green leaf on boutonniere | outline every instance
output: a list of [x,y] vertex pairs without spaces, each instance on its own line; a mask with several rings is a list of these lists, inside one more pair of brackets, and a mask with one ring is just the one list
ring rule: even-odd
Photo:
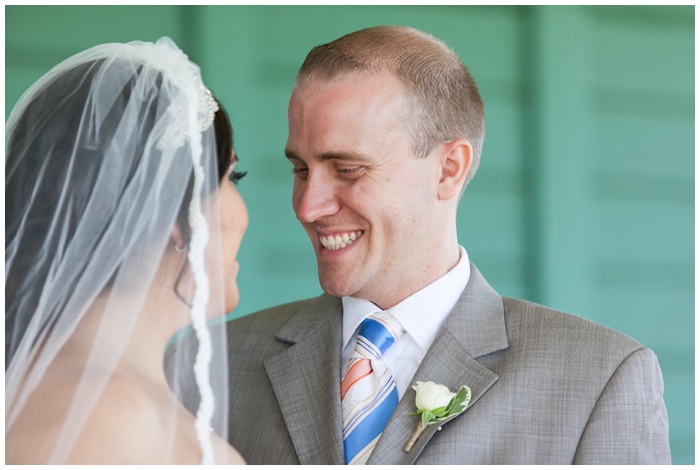
[[430,421],[436,418],[435,414],[429,411],[426,410],[419,414],[421,414],[421,418],[423,425],[423,426],[427,426]]
[[438,415],[438,423],[463,412],[467,407],[471,398],[471,390],[466,386],[462,386],[455,397],[452,398],[452,399],[445,409],[442,416]]

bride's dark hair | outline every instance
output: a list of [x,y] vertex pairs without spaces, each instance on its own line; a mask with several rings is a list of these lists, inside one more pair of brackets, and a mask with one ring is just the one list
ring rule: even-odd
[[[133,144],[119,157],[124,159],[126,175],[113,175],[124,179],[123,189],[143,183],[133,179],[146,145],[153,146],[152,131],[157,118],[166,105],[158,93],[163,78],[161,74],[154,75],[155,84],[140,99],[134,100],[132,94],[144,92],[133,86],[143,70],[136,71],[98,124],[91,127],[85,125],[84,113],[95,92],[93,82],[102,69],[106,58],[81,64],[56,77],[28,105],[12,130],[6,149],[5,210],[6,263],[9,249],[15,253],[10,266],[6,266],[5,295],[5,359],[7,368],[40,300],[32,291],[47,281],[52,264],[46,257],[63,256],[94,193],[98,192],[105,176],[100,173],[101,159],[108,158],[103,151],[117,135],[121,117],[127,107],[138,103],[137,136]],[[233,144],[233,133],[228,116],[220,103],[214,117],[219,182],[230,167]],[[186,243],[190,241],[188,206],[192,196],[193,176],[191,176],[177,215],[177,221]],[[95,233],[90,245],[82,247],[83,257],[74,279],[61,279],[67,285],[76,284],[88,268],[89,259],[107,227],[100,233]],[[105,205],[100,214],[108,220],[117,206],[116,200]],[[57,222],[61,223],[62,237],[50,236]],[[48,323],[41,328],[50,329],[53,325]]]

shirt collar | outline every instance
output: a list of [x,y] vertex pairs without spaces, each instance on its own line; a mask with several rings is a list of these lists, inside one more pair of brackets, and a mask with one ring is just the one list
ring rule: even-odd
[[[470,264],[466,250],[460,245],[460,259],[457,265],[442,277],[405,299],[389,310],[424,352],[430,347],[440,327],[453,308],[467,285],[470,275]],[[343,309],[343,349],[350,342],[361,322],[370,315],[379,311],[378,307],[368,300],[350,297],[342,297]]]

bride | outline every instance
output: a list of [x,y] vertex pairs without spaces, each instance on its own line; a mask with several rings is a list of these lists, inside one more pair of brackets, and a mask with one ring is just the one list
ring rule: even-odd
[[[225,360],[211,361],[211,337],[205,322],[231,311],[238,302],[236,254],[248,222],[247,210],[234,185],[243,175],[237,169],[229,118],[202,83],[199,69],[167,37],[156,42],[100,45],[67,59],[44,76],[23,95],[6,122],[6,253],[5,276],[6,316],[5,441],[6,463],[131,464],[244,463],[238,453],[226,443],[226,405],[227,385],[208,378],[227,375]],[[162,369],[163,354],[172,335],[191,324],[200,340],[195,366],[202,401],[196,417],[187,412],[171,392]],[[192,360],[184,357],[174,365],[184,367]]]

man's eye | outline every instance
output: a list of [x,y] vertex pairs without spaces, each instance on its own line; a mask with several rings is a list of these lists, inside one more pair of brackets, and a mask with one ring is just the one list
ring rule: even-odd
[[353,180],[358,178],[362,176],[363,172],[363,167],[341,167],[337,169],[337,170],[341,177],[345,179]]
[[306,179],[308,173],[308,169],[304,167],[295,167],[292,169],[292,173],[302,179]]

